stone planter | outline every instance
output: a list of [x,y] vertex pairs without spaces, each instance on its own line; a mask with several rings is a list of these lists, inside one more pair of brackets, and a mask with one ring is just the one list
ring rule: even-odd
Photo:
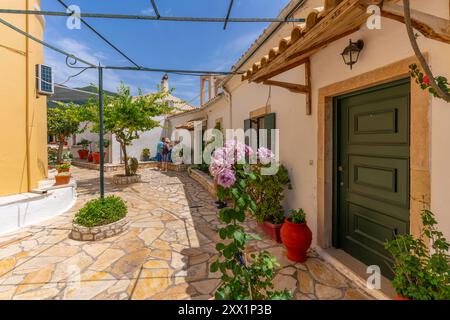
[[122,174],[118,174],[113,176],[113,183],[117,185],[127,185],[129,184],[141,182],[141,175],[137,174],[136,175],[128,176]]
[[129,225],[129,221],[127,217],[124,217],[123,219],[107,225],[92,227],[86,227],[73,223],[72,230],[70,234],[70,238],[74,240],[85,241],[93,241],[100,240],[114,236],[119,234],[127,230]]

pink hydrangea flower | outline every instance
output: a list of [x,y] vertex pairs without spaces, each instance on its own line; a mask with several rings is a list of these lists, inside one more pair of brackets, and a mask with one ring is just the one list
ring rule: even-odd
[[225,188],[229,188],[233,186],[234,185],[236,181],[236,177],[234,171],[228,168],[223,168],[218,174],[217,179],[217,183],[223,187]]
[[263,164],[267,164],[268,163],[275,159],[275,156],[272,151],[264,147],[260,147],[257,152],[258,156],[260,160]]

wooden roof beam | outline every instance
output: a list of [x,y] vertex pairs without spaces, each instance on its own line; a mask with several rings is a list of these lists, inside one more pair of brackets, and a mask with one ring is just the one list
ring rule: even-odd
[[[412,9],[411,10],[412,27],[421,32],[425,37],[450,44],[450,20],[416,10]],[[360,0],[360,5],[366,8],[372,4],[379,5],[381,9],[381,16],[392,19],[396,21],[404,23],[405,22],[404,15],[404,7],[401,5],[390,2],[392,1],[370,0]]]
[[266,80],[262,82],[265,85],[271,85],[284,88],[294,93],[305,93],[309,92],[309,86],[297,84],[285,82],[272,80]]

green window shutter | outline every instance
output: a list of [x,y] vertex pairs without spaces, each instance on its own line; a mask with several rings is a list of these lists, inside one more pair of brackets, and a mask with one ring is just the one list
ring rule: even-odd
[[264,129],[267,129],[267,148],[272,150],[271,139],[271,129],[276,129],[276,115],[275,113],[271,113],[264,116]]
[[[251,119],[245,119],[244,122],[244,131],[247,132],[251,127]],[[249,136],[245,136],[245,143],[248,145],[250,145],[250,138]]]

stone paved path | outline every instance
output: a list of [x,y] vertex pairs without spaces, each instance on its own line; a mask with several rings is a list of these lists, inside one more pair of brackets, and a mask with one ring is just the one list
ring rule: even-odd
[[[113,193],[127,200],[131,224],[128,231],[115,237],[96,242],[78,242],[68,238],[73,215],[88,200],[97,196],[98,188],[98,171],[72,168],[78,183],[78,201],[70,212],[37,225],[25,228],[18,232],[0,237],[0,299],[207,299],[213,296],[214,290],[219,284],[219,274],[210,274],[209,263],[214,259],[216,242],[218,238],[216,231],[219,225],[213,200],[200,186],[185,173],[173,173],[163,174],[155,170],[147,169],[142,172],[143,182],[126,187],[118,187],[111,184],[111,175],[107,174],[106,183],[107,193]],[[284,257],[283,247],[263,237],[263,241],[257,241],[255,249],[264,248],[277,256],[281,265],[275,279],[275,288],[292,290],[295,299],[370,299],[364,293],[337,271],[313,253],[305,264],[294,264]],[[260,232],[254,221],[249,221],[248,228]]]

